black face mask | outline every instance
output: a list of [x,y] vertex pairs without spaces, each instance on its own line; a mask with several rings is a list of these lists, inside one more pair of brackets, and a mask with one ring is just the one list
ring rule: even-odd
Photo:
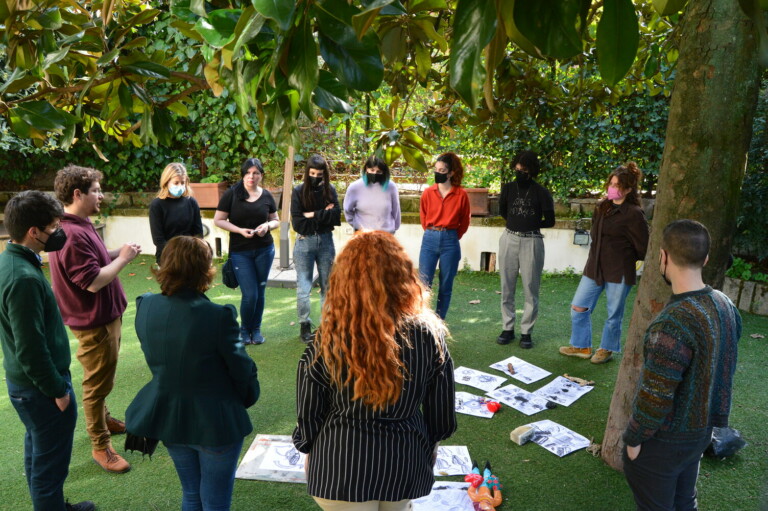
[[515,172],[516,180],[519,182],[525,183],[529,182],[530,178],[530,174],[526,172],[516,170]]
[[448,181],[448,174],[446,173],[442,173],[436,172],[434,173],[435,181],[436,183],[440,184],[444,183]]
[[323,182],[323,178],[321,177],[314,177],[310,176],[309,179],[310,184],[313,188],[317,188],[321,186]]
[[374,184],[379,183],[383,184],[385,180],[383,174],[379,174],[367,173],[367,178],[368,184]]
[[[668,286],[672,285],[671,281],[668,279],[666,275],[667,265],[665,265],[664,270],[660,272],[662,277],[664,281]],[[661,267],[661,255],[660,258],[659,264]],[[668,254],[666,258],[669,258]]]
[[[48,239],[44,243],[43,251],[48,252],[52,252],[57,251],[63,248],[67,240],[67,236],[65,231],[61,227],[48,236]],[[42,243],[43,243],[39,238],[35,238]]]

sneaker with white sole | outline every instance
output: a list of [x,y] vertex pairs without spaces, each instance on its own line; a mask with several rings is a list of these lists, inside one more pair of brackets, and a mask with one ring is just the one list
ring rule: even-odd
[[559,352],[563,355],[567,356],[576,357],[584,359],[590,359],[592,356],[592,352],[591,348],[579,348],[572,346],[563,346],[559,348]]
[[612,359],[612,352],[601,348],[599,348],[591,358],[591,363],[596,364],[600,364],[608,362]]

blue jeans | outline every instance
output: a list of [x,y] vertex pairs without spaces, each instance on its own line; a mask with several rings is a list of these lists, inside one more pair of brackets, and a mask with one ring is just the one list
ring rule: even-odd
[[623,283],[614,283],[606,282],[601,286],[588,277],[582,276],[572,302],[572,306],[585,308],[585,312],[579,312],[571,308],[572,330],[570,344],[577,348],[592,348],[592,328],[591,315],[603,290],[606,294],[608,316],[603,329],[600,348],[614,352],[621,351],[621,331],[626,299],[632,286]]
[[209,447],[185,444],[169,444],[164,442],[168,452],[173,461],[181,483],[183,495],[181,511],[229,511],[231,503],[237,462],[243,443],[242,439],[234,443],[222,446]]
[[63,486],[68,474],[73,444],[73,437],[77,416],[77,404],[69,376],[67,375],[67,391],[70,396],[70,404],[64,412],[60,411],[53,398],[46,396],[36,388],[16,385],[10,381],[6,381],[10,400],[26,429],[24,447],[24,465],[29,491],[35,511],[65,511]]
[[332,232],[313,235],[298,235],[294,247],[293,260],[297,275],[297,310],[299,321],[303,323],[310,322],[310,296],[315,265],[317,265],[321,292],[321,307],[324,302],[331,270],[335,255],[335,249]]
[[269,246],[254,250],[234,252],[230,253],[237,279],[242,295],[240,309],[240,321],[241,337],[245,340],[250,339],[254,333],[260,331],[265,303],[265,295],[267,282],[275,254],[274,243]]
[[428,288],[432,287],[435,272],[439,262],[439,285],[436,309],[437,314],[444,319],[447,314],[451,301],[453,281],[457,273],[461,256],[461,250],[456,229],[443,231],[425,230],[423,238],[419,258],[419,270],[422,280]]

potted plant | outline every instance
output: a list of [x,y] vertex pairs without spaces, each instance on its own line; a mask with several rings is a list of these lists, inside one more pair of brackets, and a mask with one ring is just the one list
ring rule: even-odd
[[768,317],[768,273],[763,273],[751,263],[740,258],[735,257],[732,265],[727,271],[723,287],[723,291],[734,303],[741,310]]
[[204,178],[198,183],[190,183],[189,185],[196,200],[201,208],[217,208],[220,199],[228,187],[228,185],[219,174],[210,174]]

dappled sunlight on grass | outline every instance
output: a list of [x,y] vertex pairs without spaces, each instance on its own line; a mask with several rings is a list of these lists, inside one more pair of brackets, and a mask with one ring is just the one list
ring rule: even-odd
[[[459,430],[445,445],[466,445],[477,462],[490,460],[499,479],[507,488],[503,509],[523,509],[535,511],[633,510],[632,497],[622,475],[582,450],[560,459],[536,445],[517,446],[508,440],[511,429],[539,419],[550,419],[601,443],[620,359],[601,366],[559,355],[558,347],[567,343],[570,332],[569,304],[579,280],[571,277],[551,277],[542,281],[539,318],[532,333],[534,348],[522,351],[516,342],[502,347],[495,342],[501,327],[499,274],[458,274],[447,322],[453,338],[448,344],[454,363],[496,374],[488,365],[514,355],[556,374],[567,373],[596,381],[595,389],[570,407],[559,407],[529,418],[506,406],[491,420],[459,415]],[[768,474],[766,415],[768,400],[760,375],[768,354],[768,342],[746,337],[753,332],[768,335],[768,318],[745,315],[731,422],[751,444],[734,459],[723,462],[704,459],[699,487],[701,509],[753,509],[744,502],[755,501]],[[295,289],[268,288],[263,326],[266,344],[245,348],[258,366],[262,395],[249,412],[255,431],[245,439],[244,451],[257,433],[290,435],[295,425],[295,377],[297,363],[306,347],[298,338]],[[136,454],[125,454],[134,470],[117,478],[107,475],[91,461],[90,447],[80,406],[72,463],[65,490],[70,501],[93,499],[100,509],[115,511],[171,510],[180,508],[181,491],[173,465],[161,443],[151,461]],[[147,279],[152,256],[142,256],[120,275],[128,297],[115,389],[107,400],[111,411],[119,419],[140,388],[149,381],[150,375],[134,329],[136,295],[149,291],[158,292],[157,283]],[[0,499],[3,509],[29,509],[29,499],[23,472],[23,427],[4,391],[0,395],[0,467]],[[317,509],[303,485],[236,481],[232,510],[308,511]],[[218,285],[207,293],[214,302],[239,305],[241,292]],[[80,404],[82,369],[74,355],[78,342],[71,336],[73,384]],[[598,339],[606,313],[603,298],[594,311],[594,337]],[[312,293],[312,320],[319,322],[319,295]],[[624,327],[628,327],[635,290],[628,299]],[[113,446],[123,455],[124,437],[115,437]],[[509,380],[530,391],[538,388],[549,381],[528,385]],[[457,384],[457,390],[480,394],[479,390]],[[520,284],[516,304],[524,303]],[[582,490],[573,491],[575,479]],[[461,477],[447,478],[458,482]]]

